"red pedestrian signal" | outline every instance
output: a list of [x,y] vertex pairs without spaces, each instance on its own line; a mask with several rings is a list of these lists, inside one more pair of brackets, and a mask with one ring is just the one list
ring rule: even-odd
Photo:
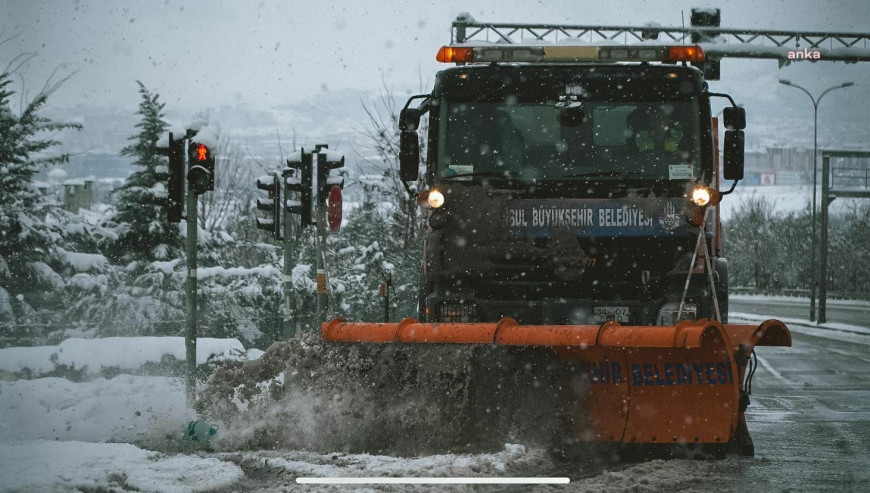
[[208,154],[209,150],[206,146],[202,144],[198,144],[196,148],[196,161],[208,161]]
[[199,195],[205,192],[214,190],[215,168],[215,161],[207,145],[191,141],[188,154],[189,162],[187,177],[188,187],[194,194]]

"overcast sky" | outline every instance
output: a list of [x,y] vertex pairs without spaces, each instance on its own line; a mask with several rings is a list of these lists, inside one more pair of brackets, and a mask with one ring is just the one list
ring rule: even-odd
[[[449,42],[450,24],[459,12],[468,11],[480,21],[547,22],[577,24],[640,24],[652,21],[666,26],[681,25],[681,10],[687,23],[691,7],[720,6],[723,27],[870,32],[870,3],[866,0],[727,1],[693,0],[608,1],[564,0],[417,1],[245,0],[217,1],[195,0],[122,1],[114,0],[1,0],[0,9],[1,29],[0,68],[19,53],[37,54],[18,72],[32,92],[57,68],[60,74],[74,74],[49,101],[53,106],[112,105],[134,108],[139,102],[136,79],[158,93],[170,108],[191,113],[232,104],[265,110],[347,88],[377,90],[383,80],[400,91],[421,90],[420,77],[430,85],[433,73],[441,67],[433,60],[438,47]],[[870,70],[863,65],[803,62],[780,70],[772,60],[723,64],[723,81],[714,87],[783,106],[810,105],[798,91],[776,84],[776,78],[787,77],[817,92],[842,80],[853,80],[860,86],[849,90],[865,110],[870,99]],[[831,106],[856,113],[854,100],[832,96]]]

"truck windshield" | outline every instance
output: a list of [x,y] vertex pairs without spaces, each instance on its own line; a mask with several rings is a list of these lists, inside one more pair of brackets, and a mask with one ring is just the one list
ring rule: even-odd
[[690,180],[700,176],[699,110],[697,100],[676,102],[617,102],[585,101],[578,103],[584,117],[569,126],[561,123],[556,102],[513,103],[442,101],[439,122],[439,153],[438,174],[441,179],[472,180],[476,177],[499,178],[532,182],[547,180],[595,179],[600,180]]

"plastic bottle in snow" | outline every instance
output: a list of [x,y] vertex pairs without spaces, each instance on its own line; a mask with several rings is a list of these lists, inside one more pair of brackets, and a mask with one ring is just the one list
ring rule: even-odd
[[208,442],[216,434],[218,429],[216,425],[212,425],[199,421],[190,421],[187,426],[187,436],[191,441]]

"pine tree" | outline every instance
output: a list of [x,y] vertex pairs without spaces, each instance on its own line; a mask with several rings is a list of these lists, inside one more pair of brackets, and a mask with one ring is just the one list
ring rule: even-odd
[[156,143],[168,129],[162,111],[165,105],[159,101],[159,95],[148,90],[141,82],[137,81],[142,99],[137,113],[143,118],[136,126],[140,131],[128,139],[133,143],[121,149],[121,155],[135,157],[134,165],[143,168],[130,176],[121,187],[115,190],[117,212],[113,218],[118,236],[112,252],[113,261],[149,261],[177,257],[180,253],[181,243],[177,228],[167,221],[164,208],[167,192],[166,158],[158,155]]
[[0,291],[0,320],[14,318],[20,319],[32,311],[31,305],[39,304],[64,283],[55,270],[57,266],[57,250],[63,243],[62,214],[58,207],[41,194],[32,183],[33,176],[41,167],[66,162],[68,155],[49,155],[48,150],[59,143],[52,139],[40,138],[39,134],[72,128],[80,130],[81,125],[55,122],[38,115],[45,105],[52,89],[41,91],[17,116],[11,106],[13,91],[9,88],[11,81],[8,73],[0,73]]

